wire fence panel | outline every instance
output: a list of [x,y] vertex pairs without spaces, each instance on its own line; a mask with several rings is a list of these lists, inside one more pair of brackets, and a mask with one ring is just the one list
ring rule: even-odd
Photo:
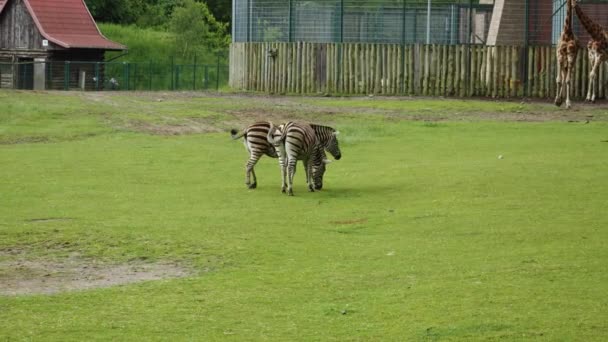
[[445,44],[480,43],[485,41],[488,32],[493,6],[493,0],[436,0],[430,1],[390,0],[234,0],[233,42],[344,42],[387,43],[408,44],[412,43]]
[[[175,64],[171,62],[152,62],[144,63],[110,62],[60,61],[32,62],[0,62],[0,88],[11,89],[83,90],[91,91],[112,90],[216,90],[227,85],[229,68],[218,59],[217,64]],[[41,70],[37,74],[34,70]]]
[[[528,45],[542,45],[557,44],[564,24],[566,13],[566,0],[541,0],[537,1],[528,1],[528,8],[529,17],[528,22]],[[608,0],[586,0],[577,4],[585,14],[594,22],[608,29]],[[584,46],[590,38],[590,37],[578,18],[575,13],[572,23],[573,32]]]
[[[341,42],[364,43],[430,44],[547,45],[556,45],[562,30],[566,11],[565,0],[505,0],[496,3],[492,0],[234,0],[233,42]],[[604,27],[608,27],[608,0],[587,0],[577,4],[592,20]],[[590,37],[578,19],[573,20],[573,30],[585,45]],[[499,17],[492,18],[495,10]]]

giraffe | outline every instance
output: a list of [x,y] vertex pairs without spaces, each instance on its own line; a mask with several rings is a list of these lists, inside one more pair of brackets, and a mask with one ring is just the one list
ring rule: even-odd
[[591,20],[582,10],[578,4],[579,0],[576,0],[573,5],[577,16],[584,27],[591,37],[591,38],[587,45],[589,62],[591,69],[589,75],[589,83],[586,101],[595,102],[596,93],[595,80],[599,67],[604,61],[608,60],[608,32],[599,25]]
[[573,74],[573,67],[577,56],[578,48],[578,41],[572,30],[572,0],[566,0],[567,11],[563,29],[556,49],[557,61],[557,92],[555,102],[556,106],[561,106],[563,99],[565,89],[566,103],[566,108],[571,108],[570,97],[571,81]]

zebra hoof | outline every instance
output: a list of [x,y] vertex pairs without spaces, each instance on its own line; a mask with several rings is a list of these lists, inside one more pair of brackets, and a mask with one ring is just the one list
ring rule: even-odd
[[314,188],[311,186],[310,185],[308,191],[311,192],[315,192]]
[[290,189],[287,194],[289,195],[287,196],[294,196],[293,190]]
[[251,183],[253,184],[248,184],[248,188],[250,189],[254,189],[257,188],[257,183]]

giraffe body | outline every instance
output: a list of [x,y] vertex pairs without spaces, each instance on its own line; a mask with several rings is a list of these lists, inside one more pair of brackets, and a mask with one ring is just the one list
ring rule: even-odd
[[595,82],[599,66],[608,59],[608,32],[600,25],[596,23],[588,16],[583,11],[576,1],[573,5],[577,16],[585,29],[590,34],[591,38],[587,45],[589,62],[590,67],[588,93],[587,91],[586,101],[595,102],[596,94],[596,86]]
[[564,94],[566,99],[566,108],[570,108],[571,104],[570,99],[571,82],[579,46],[578,45],[578,41],[572,30],[572,0],[567,0],[567,11],[563,29],[556,49],[557,61],[557,92],[555,100],[555,104],[560,107],[563,102]]

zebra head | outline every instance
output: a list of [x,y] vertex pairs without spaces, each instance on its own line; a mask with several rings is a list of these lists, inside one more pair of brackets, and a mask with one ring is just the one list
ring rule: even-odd
[[325,147],[336,160],[340,160],[341,158],[341,153],[338,142],[337,135],[340,133],[337,131],[332,132],[332,133],[331,137]]
[[313,158],[312,171],[312,175],[313,185],[315,190],[321,190],[323,186],[323,177],[326,170],[326,165],[332,161],[328,159],[327,160],[325,151],[321,148],[315,152],[317,154]]
[[329,153],[338,161],[341,157],[341,153],[337,137],[337,135],[340,133],[331,127],[313,124],[310,125],[314,130],[318,140]]

